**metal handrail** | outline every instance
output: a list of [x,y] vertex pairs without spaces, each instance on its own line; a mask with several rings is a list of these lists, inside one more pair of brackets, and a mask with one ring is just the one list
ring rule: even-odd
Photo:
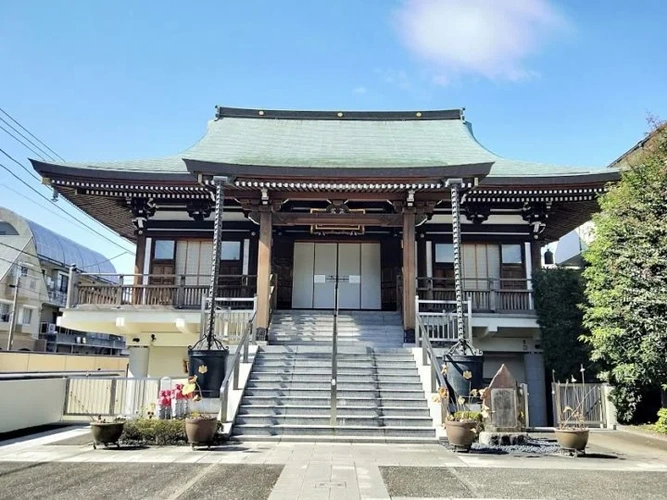
[[233,358],[232,363],[229,367],[220,388],[220,403],[221,407],[220,418],[221,422],[226,422],[228,414],[229,388],[230,383],[233,382],[232,386],[234,391],[239,389],[240,367],[240,362],[248,363],[249,351],[249,345],[254,329],[253,325],[256,314],[256,309],[246,325],[244,333],[238,345]]
[[[438,392],[440,387],[446,387],[446,380],[440,368],[438,359],[428,337],[428,333],[418,313],[416,315],[416,323],[419,335],[418,335],[422,351],[422,366],[426,366],[430,365],[431,369],[430,372],[431,392],[434,393]],[[443,418],[443,423],[447,413],[447,403],[446,399],[440,399],[442,420]]]

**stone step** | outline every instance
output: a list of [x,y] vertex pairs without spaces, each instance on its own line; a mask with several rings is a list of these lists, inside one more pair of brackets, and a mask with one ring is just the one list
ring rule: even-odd
[[250,436],[299,436],[343,436],[366,437],[408,437],[435,438],[435,429],[426,427],[411,427],[407,426],[391,427],[349,426],[311,425],[294,425],[280,424],[274,425],[252,424],[235,425],[232,431],[233,435]]
[[[277,376],[281,376],[286,374],[303,375],[331,375],[331,365],[317,366],[289,365],[278,365],[274,366],[264,365],[258,366],[251,372],[254,374],[272,374]],[[417,370],[412,366],[402,366],[374,369],[371,367],[342,367],[338,364],[338,374],[349,376],[371,376],[377,374],[381,376],[394,376],[399,377],[417,375]]]
[[[425,398],[425,394],[423,390],[405,390],[401,388],[385,389],[357,389],[339,388],[337,392],[338,398],[356,398],[383,399],[418,398]],[[295,387],[291,386],[286,388],[269,388],[247,387],[244,393],[249,396],[264,396],[269,397],[284,396],[303,396],[317,398],[325,398],[330,396],[330,388]]]
[[[337,416],[336,421],[338,425],[355,427],[359,426],[368,427],[424,427],[432,429],[432,419],[429,417],[420,417],[402,416],[398,417],[369,415],[371,416],[342,416]],[[239,414],[236,419],[237,425],[257,425],[261,424],[266,425],[304,425],[325,426],[330,424],[330,415],[277,415],[269,413],[263,414]]]
[[[339,401],[337,414],[341,418],[356,416],[379,417],[379,416],[392,417],[420,417],[430,419],[429,409],[426,407],[411,407],[399,406],[395,407],[381,406],[352,406],[340,405]],[[254,415],[258,414],[271,415],[287,415],[291,416],[300,415],[318,415],[325,416],[330,415],[330,405],[293,405],[283,404],[279,405],[255,404],[244,404],[239,407],[238,415]]]
[[[371,356],[364,354],[343,354],[339,353],[336,360],[341,363],[351,363],[355,362],[362,363],[366,363],[372,366],[375,363],[398,363],[402,362],[415,364],[415,360],[413,356],[409,354],[403,355],[397,355],[391,354],[376,356]],[[255,362],[274,361],[279,361],[318,362],[331,360],[331,352],[327,353],[307,355],[296,355],[273,353],[262,353]]]
[[[373,409],[383,407],[400,408],[408,410],[412,408],[429,409],[425,397],[403,397],[399,399],[383,398],[380,402],[374,395],[366,397],[341,397],[339,392],[337,403],[339,409],[351,407],[356,408],[364,408]],[[284,406],[305,407],[310,406],[330,408],[330,398],[327,396],[314,397],[297,395],[293,396],[282,396],[262,395],[258,396],[248,395],[243,398],[242,406],[268,406],[278,408],[282,405]]]
[[[327,373],[292,372],[278,373],[273,371],[269,372],[258,371],[252,373],[249,378],[249,381],[264,382],[298,383],[302,382],[316,382],[328,384],[331,379],[331,372]],[[358,383],[369,383],[378,382],[382,384],[390,384],[392,385],[409,383],[421,385],[420,378],[415,370],[414,373],[401,375],[369,373],[367,374],[349,374],[338,371],[337,376],[338,384],[347,382]]]
[[[289,389],[293,388],[306,389],[312,388],[317,389],[329,387],[330,378],[319,380],[278,380],[256,379],[250,378],[246,384],[246,388],[251,389]],[[338,390],[378,390],[382,391],[391,390],[399,388],[403,391],[407,390],[418,391],[422,390],[424,386],[419,382],[406,382],[399,385],[395,382],[375,381],[369,381],[363,382],[348,380],[338,380]]]

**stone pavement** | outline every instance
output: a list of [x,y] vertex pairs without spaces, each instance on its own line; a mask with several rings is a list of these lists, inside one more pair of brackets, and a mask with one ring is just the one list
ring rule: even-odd
[[[214,449],[193,451],[188,447],[173,447],[134,449],[94,449],[85,443],[88,431],[85,427],[0,444],[0,498],[64,499],[177,499],[238,498],[261,499],[448,498],[547,498],[562,499],[665,498],[664,485],[667,474],[667,448],[647,439],[620,432],[592,432],[589,455],[585,457],[455,454],[437,445],[266,442],[231,443]],[[54,444],[58,442],[74,442],[80,444]]]

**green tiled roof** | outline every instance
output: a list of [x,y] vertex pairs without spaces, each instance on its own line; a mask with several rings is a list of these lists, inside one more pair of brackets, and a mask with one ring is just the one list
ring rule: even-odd
[[[260,115],[257,110],[235,110],[231,115],[221,114],[218,119],[209,122],[207,132],[200,141],[180,154],[157,159],[111,162],[70,163],[65,166],[87,169],[126,172],[163,173],[188,173],[183,158],[188,159],[237,165],[248,165],[276,167],[347,168],[381,167],[389,169],[396,168],[459,165],[494,162],[489,177],[517,177],[574,175],[592,173],[598,169],[569,167],[505,159],[485,149],[474,137],[469,124],[452,111],[436,112],[425,112],[422,119],[414,113],[358,113],[358,120],[346,113],[343,118],[318,118],[317,113],[277,112]],[[435,113],[449,113],[440,120]]]

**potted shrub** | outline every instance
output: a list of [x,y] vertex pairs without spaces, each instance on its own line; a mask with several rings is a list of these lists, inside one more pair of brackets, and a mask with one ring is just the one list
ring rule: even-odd
[[[565,385],[565,391],[567,395],[569,386],[573,388],[576,402],[574,408],[568,405],[558,409],[560,417],[559,420],[559,426],[554,431],[558,443],[562,449],[572,452],[583,452],[587,445],[589,437],[589,430],[585,423],[585,419],[583,413],[583,405],[586,398],[586,390],[582,375],[581,392],[580,394],[578,388],[574,383],[570,386],[568,380]],[[576,382],[573,376],[572,381]]]
[[[468,389],[468,397],[452,395],[453,403],[455,410],[447,414],[444,425],[449,443],[456,451],[468,451],[473,443],[476,439],[481,428],[483,416],[483,412],[470,410],[470,404],[473,398],[481,398],[484,394],[484,389],[479,390],[475,389]],[[441,386],[432,400],[445,404],[450,401],[450,393],[447,387]],[[469,381],[472,377],[472,373],[468,371],[464,371],[462,377]],[[446,366],[442,370],[446,375]]]
[[90,424],[91,431],[93,439],[93,448],[96,449],[98,444],[102,444],[106,447],[111,444],[114,444],[118,447],[120,447],[119,440],[123,432],[125,422],[125,418],[116,417],[111,420],[107,420],[98,415],[97,419],[93,420]]
[[[185,427],[187,438],[193,449],[197,446],[204,445],[208,447],[212,444],[218,427],[218,421],[216,416],[204,414],[196,409],[196,405],[201,399],[201,390],[197,382],[197,375],[192,375],[188,380],[181,390],[182,395],[188,400],[189,404],[188,413],[185,420]],[[206,373],[207,369],[206,365],[199,365],[198,372],[202,374]]]

